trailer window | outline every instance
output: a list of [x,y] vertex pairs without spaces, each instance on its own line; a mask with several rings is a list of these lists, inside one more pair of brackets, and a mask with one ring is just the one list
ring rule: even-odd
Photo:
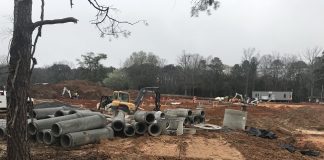
[[284,94],[284,98],[286,98],[286,94]]

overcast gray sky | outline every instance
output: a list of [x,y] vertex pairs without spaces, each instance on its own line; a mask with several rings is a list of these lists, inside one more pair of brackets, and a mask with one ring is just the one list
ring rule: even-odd
[[[176,58],[184,50],[191,53],[198,53],[205,56],[217,56],[226,64],[232,65],[241,61],[243,48],[254,47],[263,54],[268,54],[275,51],[285,54],[301,54],[306,48],[324,45],[324,0],[221,0],[221,7],[210,16],[202,13],[198,19],[190,17],[191,0],[109,0],[113,6],[120,9],[118,17],[123,20],[134,21],[142,19],[148,20],[149,26],[138,24],[134,26],[124,26],[133,33],[129,38],[122,38],[110,40],[106,38],[100,38],[98,32],[94,26],[89,23],[96,13],[90,6],[86,0],[74,0],[75,5],[71,10],[68,0],[46,0],[45,13],[45,19],[61,18],[72,16],[80,20],[78,24],[68,24],[47,26],[43,27],[43,35],[39,41],[36,56],[39,63],[38,67],[51,64],[62,60],[74,62],[79,56],[89,51],[108,54],[108,60],[104,62],[105,65],[119,67],[132,52],[141,50],[154,53],[167,60],[167,63],[176,63]],[[11,25],[9,18],[13,11],[13,0],[1,0],[0,7],[0,54],[7,54],[9,37],[3,32]],[[36,22],[40,13],[38,0],[34,0],[33,17]]]

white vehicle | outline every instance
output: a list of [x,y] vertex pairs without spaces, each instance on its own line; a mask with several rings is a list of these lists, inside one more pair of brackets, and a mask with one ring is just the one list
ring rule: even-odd
[[[0,90],[0,109],[7,109],[7,103],[6,94],[7,92],[3,90]],[[27,103],[29,103],[33,104],[34,103],[34,99],[29,97],[27,99]]]

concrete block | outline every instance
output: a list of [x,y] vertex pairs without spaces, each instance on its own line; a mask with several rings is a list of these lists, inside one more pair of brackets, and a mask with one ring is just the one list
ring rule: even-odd
[[225,109],[224,119],[223,122],[223,126],[225,126],[231,129],[240,129],[244,130],[245,128],[247,117],[247,113],[246,111],[242,111],[230,109]]

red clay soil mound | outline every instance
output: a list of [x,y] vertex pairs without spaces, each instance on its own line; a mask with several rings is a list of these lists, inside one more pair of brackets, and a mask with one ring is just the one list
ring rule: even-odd
[[[53,99],[60,98],[64,87],[67,87],[67,89],[71,90],[71,94],[76,93],[77,91],[80,96],[79,98],[84,99],[98,99],[103,95],[110,95],[112,94],[112,90],[106,87],[101,86],[95,83],[83,80],[70,80],[66,81],[63,81],[57,84],[35,85],[32,86],[31,93],[32,97],[36,98],[49,99]],[[69,97],[66,94],[65,97]]]

